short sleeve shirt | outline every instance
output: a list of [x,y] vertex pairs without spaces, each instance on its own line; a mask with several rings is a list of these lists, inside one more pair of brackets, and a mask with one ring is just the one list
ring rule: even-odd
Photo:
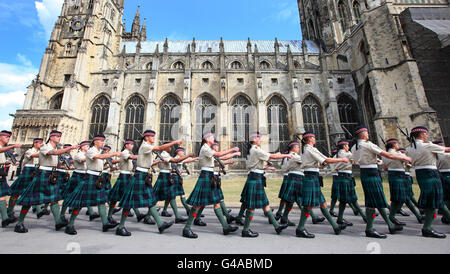
[[144,141],[140,147],[138,152],[137,167],[145,168],[148,169],[152,167],[153,161],[152,151],[154,147],[154,146]]
[[446,153],[442,154],[439,154],[438,157],[437,163],[437,167],[439,170],[450,169],[450,153]]
[[96,171],[100,172],[103,171],[104,168],[104,164],[105,160],[99,159],[94,159],[94,156],[101,154],[101,151],[94,146],[93,145],[86,153],[86,166],[88,170]]
[[172,158],[168,152],[167,151],[163,151],[162,150],[161,155],[164,161],[159,163],[158,164],[158,168],[161,170],[170,170],[171,168],[170,161]]
[[86,160],[86,156],[84,152],[80,151],[78,152],[77,152],[73,158],[74,161],[73,164],[75,168],[75,169],[80,170],[86,170],[86,161],[83,160]]
[[128,158],[132,155],[129,150],[125,149],[122,152],[122,156],[120,157],[119,168],[122,171],[130,171],[134,168],[133,167],[132,159]]
[[[349,163],[340,162],[335,164],[335,168],[336,172],[343,170],[352,170],[352,164],[351,162]],[[348,158],[350,161],[352,158],[352,154],[349,150],[347,153],[344,149],[340,149],[337,154],[337,158]]]
[[304,147],[304,151],[302,155],[303,165],[302,167],[305,169],[310,168],[319,168],[322,163],[328,158],[322,154],[318,149],[308,144],[307,143]]
[[201,147],[199,155],[199,166],[202,167],[214,168],[214,160],[213,156],[215,152],[209,145],[205,144]]
[[[6,161],[6,157],[4,152],[2,153],[0,153],[0,164],[4,164]],[[0,148],[4,147],[0,145]]]
[[50,143],[47,143],[42,146],[39,152],[39,162],[41,166],[52,167],[57,167],[58,163],[58,155],[50,155],[49,152],[55,150]]
[[249,157],[247,163],[247,168],[250,169],[258,169],[263,170],[266,163],[270,158],[270,153],[266,152],[261,148],[259,146],[253,145],[252,146],[249,152]]
[[289,160],[287,164],[286,171],[288,173],[292,171],[302,172],[302,159],[300,155],[294,152],[290,152],[290,153],[293,157],[290,159]]
[[429,165],[436,166],[436,154],[441,155],[445,153],[445,147],[440,146],[429,142],[425,143],[421,140],[416,140],[416,148],[413,146],[409,146],[406,150],[408,156],[412,158],[412,162],[413,166],[427,166]]
[[39,158],[37,157],[32,157],[33,154],[39,153],[39,151],[33,147],[33,148],[28,149],[25,153],[22,164],[23,166],[29,164],[35,165],[39,164]]
[[352,147],[352,151],[351,151],[355,158],[355,160],[360,166],[363,165],[368,165],[377,164],[377,155],[384,151],[381,148],[369,141],[365,141],[365,140],[360,139],[356,142],[358,142],[358,150],[356,150],[356,145]]
[[[383,157],[383,161],[384,165],[388,168],[395,169],[404,169],[404,162],[399,160],[390,159],[385,157]],[[397,155],[403,155],[402,153],[398,152],[394,149],[389,149],[388,152]]]

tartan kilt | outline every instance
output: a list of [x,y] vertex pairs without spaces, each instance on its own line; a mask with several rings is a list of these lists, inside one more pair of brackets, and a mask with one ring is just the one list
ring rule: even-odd
[[38,173],[32,180],[25,189],[15,204],[25,206],[39,205],[53,202],[57,202],[63,199],[60,193],[58,183],[54,184],[50,184],[49,177],[52,172],[38,169]]
[[67,199],[68,197],[75,189],[81,182],[81,181],[85,179],[86,175],[81,173],[73,172],[72,176],[71,177],[67,183],[64,189],[60,191],[62,196],[63,200]]
[[169,201],[173,199],[175,199],[176,195],[175,194],[175,181],[174,184],[170,184],[170,179],[171,173],[162,173],[160,172],[158,176],[157,180],[154,186],[153,187],[153,193],[157,201]]
[[14,182],[10,187],[10,190],[11,196],[19,196],[23,193],[30,182],[32,181],[33,177],[33,170],[37,173],[34,174],[37,174],[38,169],[34,167],[24,167],[20,175]]
[[443,202],[443,194],[442,183],[439,174],[437,170],[425,169],[416,170],[416,176],[421,192],[419,197],[418,204],[419,208],[424,209],[439,209]]
[[319,179],[319,173],[317,172],[305,172],[304,171],[305,175],[303,179],[302,196],[302,204],[303,206],[312,207],[316,207],[326,202],[326,201],[321,191]]
[[301,205],[302,197],[303,176],[296,174],[292,173],[288,175],[287,183],[286,184],[286,188],[281,198],[281,199],[290,203],[292,203],[296,202]]
[[406,175],[407,179],[408,196],[408,199],[410,199],[414,197],[414,194],[412,186],[413,186],[413,180],[412,176],[408,175]]
[[121,173],[115,183],[113,187],[110,191],[108,196],[110,204],[113,204],[119,201],[122,197],[124,193],[126,187],[129,183],[131,179],[132,174],[123,174]]
[[278,198],[282,199],[285,189],[286,191],[286,186],[288,179],[288,175],[284,175],[283,178],[282,184],[278,195]]
[[340,203],[352,203],[357,201],[358,199],[353,182],[352,175],[344,173],[337,173],[339,174],[336,178],[336,183],[340,185],[339,190],[339,199],[338,199]]
[[81,208],[89,206],[97,206],[101,204],[105,204],[108,199],[106,192],[104,188],[100,189],[97,189],[96,184],[97,179],[99,176],[92,175],[90,174],[86,174],[85,179],[80,181],[80,182],[64,201],[64,205],[71,208]]
[[336,181],[338,176],[334,175],[333,174],[331,194],[331,199],[341,200],[340,199],[340,186],[339,182]]
[[251,210],[259,208],[263,208],[269,205],[268,199],[266,195],[262,181],[263,174],[256,173],[254,172],[250,172],[247,177],[247,179],[241,194],[241,198],[240,202],[243,203],[246,208]]
[[[57,185],[58,183],[60,193],[63,194],[68,186],[70,179],[70,175],[67,174],[69,173],[63,172],[58,171],[58,176]],[[65,176],[69,176],[69,181],[65,182],[64,179]]]
[[403,203],[407,201],[409,199],[408,186],[409,183],[404,172],[394,171],[388,171],[388,177],[390,193],[390,198],[391,202]]
[[194,188],[186,201],[187,204],[193,206],[198,206],[203,207],[209,205],[214,205],[220,203],[221,199],[219,191],[219,188],[211,188],[211,182],[214,176],[213,172],[202,170]]
[[[102,177],[103,177],[105,181],[104,186],[104,188],[107,193],[108,196],[111,189],[112,189],[111,180],[109,179],[108,178],[110,174],[111,173],[102,173]],[[110,178],[112,178],[112,173],[111,176]]]
[[123,195],[120,200],[120,205],[125,211],[129,210],[133,208],[137,208],[152,207],[156,205],[157,201],[153,193],[152,187],[147,185],[145,181],[146,175],[147,177],[147,172],[136,171],[125,188]]
[[10,196],[10,188],[7,182],[7,180],[2,177],[0,177],[0,197]]
[[360,169],[362,185],[365,197],[365,206],[371,208],[387,208],[388,206],[384,193],[383,189],[382,180],[379,174],[378,169],[374,168],[368,169]]
[[174,187],[175,196],[178,196],[185,195],[185,194],[182,182],[182,178],[175,174],[174,179],[175,180]]
[[443,172],[442,174],[441,172],[442,178],[443,196],[444,201],[450,201],[450,172]]

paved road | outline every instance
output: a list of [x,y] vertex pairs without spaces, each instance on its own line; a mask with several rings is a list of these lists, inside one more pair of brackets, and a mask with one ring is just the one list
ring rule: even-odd
[[[0,230],[0,243],[4,248],[0,249],[0,253],[60,253],[65,254],[74,252],[89,253],[208,253],[216,254],[251,253],[259,254],[286,253],[359,253],[365,254],[373,252],[388,253],[450,253],[450,226],[442,224],[439,217],[435,222],[434,229],[440,232],[448,233],[446,239],[433,239],[421,237],[421,225],[417,223],[414,217],[398,217],[399,220],[407,222],[405,229],[397,235],[388,235],[388,239],[378,240],[366,238],[364,234],[365,226],[359,216],[354,216],[351,210],[347,209],[345,218],[354,223],[354,227],[349,227],[339,236],[334,235],[331,227],[326,221],[322,224],[314,225],[308,220],[307,227],[308,231],[316,235],[316,239],[303,239],[295,237],[295,227],[290,227],[278,236],[261,211],[257,211],[251,226],[252,230],[260,233],[259,237],[254,239],[244,238],[240,236],[241,229],[234,235],[225,236],[221,234],[221,227],[211,207],[204,210],[206,216],[204,220],[209,224],[205,227],[193,226],[193,230],[199,235],[199,239],[188,239],[181,236],[183,224],[175,224],[162,234],[158,233],[156,226],[137,223],[135,218],[129,218],[127,229],[132,233],[132,237],[119,237],[114,234],[114,228],[111,232],[103,233],[99,219],[89,222],[88,217],[82,212],[78,218],[76,224],[78,235],[74,236],[67,235],[62,231],[57,232],[53,230],[54,225],[52,216],[45,216],[39,220],[30,212],[25,223],[30,232],[26,234],[13,233],[14,225]],[[389,231],[380,216],[375,221],[375,228],[380,232],[386,233]],[[293,210],[290,217],[291,221],[298,223],[299,217],[299,210]],[[237,214],[238,208],[233,208],[232,214]],[[115,214],[115,220],[119,219],[121,215]],[[316,214],[320,215],[319,209],[315,209]],[[172,218],[161,217],[164,221]],[[180,208],[180,213],[185,211]],[[16,209],[16,215],[20,209]]]

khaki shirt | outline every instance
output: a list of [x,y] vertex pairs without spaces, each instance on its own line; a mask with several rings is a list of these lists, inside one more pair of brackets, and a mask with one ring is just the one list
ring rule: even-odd
[[358,139],[358,150],[356,150],[356,145],[352,147],[351,152],[357,164],[361,166],[362,165],[368,165],[377,164],[377,155],[384,151],[381,148],[369,141],[361,140],[363,139]]
[[203,167],[214,168],[214,160],[213,156],[215,152],[210,146],[205,143],[201,148],[200,150],[199,157],[199,165],[201,169]]
[[[404,161],[390,159],[385,157],[383,157],[383,161],[384,165],[388,168],[395,169],[404,169]],[[401,156],[403,155],[402,153],[398,152],[394,149],[393,150],[392,148],[387,151],[390,153]]]
[[133,155],[132,154],[129,150],[125,149],[122,152],[122,156],[120,157],[119,168],[122,171],[132,171],[133,167],[132,159],[128,158]]
[[58,163],[58,155],[49,155],[48,153],[51,151],[56,150],[56,148],[53,148],[50,143],[47,143],[42,146],[39,152],[39,162],[40,166],[53,167],[57,167]]
[[286,158],[283,158],[282,161],[281,170],[282,172],[287,174],[288,173],[287,169],[288,165],[288,163],[290,159]]
[[302,168],[302,159],[300,155],[294,152],[290,152],[291,156],[292,155],[294,156],[287,162],[286,169],[286,173],[288,173],[292,171],[303,172]]
[[[4,164],[6,161],[6,157],[4,152],[2,153],[0,153],[0,164]],[[0,148],[4,147],[0,145]]]
[[446,169],[450,169],[450,153],[445,153],[443,154],[439,154],[438,157],[437,164],[437,168],[440,170]]
[[268,153],[263,150],[259,147],[253,144],[250,150],[247,162],[247,168],[251,170],[252,169],[258,169],[263,170],[266,163],[270,158],[270,153]]
[[427,166],[429,165],[436,166],[436,154],[442,155],[445,151],[445,147],[440,146],[429,142],[425,143],[421,140],[415,140],[417,148],[414,148],[414,145],[410,146],[406,149],[408,156],[412,158],[412,163],[414,167],[421,166]]
[[337,158],[348,158],[350,161],[350,163],[339,162],[339,163],[334,164],[335,170],[336,172],[344,170],[352,170],[352,164],[351,162],[353,158],[352,153],[353,152],[348,151],[347,153],[344,149],[340,149],[337,154],[336,157]]
[[318,149],[308,144],[307,143],[304,147],[304,151],[301,157],[302,157],[303,163],[302,167],[303,169],[312,168],[319,168],[322,163],[328,158],[322,154]]
[[39,158],[37,157],[32,157],[33,154],[39,153],[39,150],[38,150],[33,147],[30,149],[29,149],[25,152],[22,164],[22,166],[24,166],[28,164],[36,165],[39,164]]
[[102,172],[104,168],[104,164],[105,160],[99,159],[94,159],[94,156],[101,154],[101,151],[94,146],[92,146],[86,153],[86,164],[87,170]]
[[171,165],[170,161],[172,158],[169,153],[165,151],[161,151],[161,155],[164,161],[165,162],[162,162],[158,163],[158,168],[161,170],[171,170]]
[[75,168],[76,169],[81,170],[85,170],[87,169],[86,165],[86,161],[82,161],[85,160],[86,160],[86,156],[84,152],[80,151],[78,152],[77,152],[73,158],[73,164]]
[[152,166],[153,162],[153,158],[152,151],[154,147],[154,146],[144,141],[141,145],[138,151],[137,166],[137,167],[149,169]]

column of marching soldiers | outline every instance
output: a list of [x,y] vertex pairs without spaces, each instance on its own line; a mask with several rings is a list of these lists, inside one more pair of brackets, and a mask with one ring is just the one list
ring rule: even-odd
[[[232,216],[225,205],[220,176],[225,173],[225,165],[234,163],[233,158],[242,155],[237,147],[221,151],[211,132],[204,135],[198,157],[184,152],[181,140],[155,145],[155,130],[146,130],[136,156],[132,152],[135,144],[134,140],[124,140],[122,152],[111,152],[111,148],[105,144],[105,135],[97,135],[90,141],[84,141],[75,146],[59,144],[63,132],[52,130],[46,142],[41,138],[34,138],[33,147],[24,153],[20,162],[21,173],[10,187],[6,178],[11,162],[6,159],[15,148],[20,148],[22,144],[8,145],[11,133],[5,130],[0,132],[0,208],[3,228],[17,222],[13,231],[26,234],[25,218],[31,208],[38,218],[52,213],[57,231],[65,227],[65,233],[76,236],[75,221],[82,208],[86,208],[90,221],[101,218],[103,232],[116,227],[115,235],[130,236],[125,226],[127,218],[135,215],[138,221],[150,225],[156,225],[160,233],[177,223],[185,223],[182,235],[189,238],[199,237],[191,229],[191,225],[206,226],[201,213],[206,206],[213,205],[215,214],[223,227],[223,234],[227,235],[238,230],[238,226],[231,226],[233,222],[243,227],[241,237],[257,237],[258,233],[250,229],[255,209],[261,208],[278,235],[289,226],[296,226],[287,218],[295,202],[301,210],[299,223],[296,230],[296,237],[315,238],[304,227],[309,216],[314,224],[328,220],[336,236],[352,224],[343,218],[347,204],[366,226],[365,233],[367,237],[386,238],[386,234],[378,232],[373,227],[374,219],[380,215],[387,225],[390,234],[398,233],[406,224],[396,219],[395,214],[410,215],[402,210],[404,203],[423,226],[422,235],[426,237],[445,238],[445,234],[433,230],[432,225],[438,213],[442,215],[441,221],[447,225],[450,221],[450,148],[444,146],[442,141],[430,142],[427,128],[421,126],[415,127],[407,138],[410,142],[406,149],[400,147],[398,138],[385,141],[385,150],[370,142],[367,127],[360,126],[355,129],[354,140],[339,140],[333,157],[324,156],[315,146],[315,134],[306,131],[301,138],[291,141],[284,153],[268,153],[261,148],[261,135],[258,131],[250,135],[246,163],[249,171],[246,182],[241,194],[241,207],[238,216]],[[280,206],[274,215],[265,192],[266,182],[265,171],[275,170],[270,160],[282,159],[283,181],[279,194]],[[197,161],[201,171],[195,186],[186,200],[183,186],[183,175],[189,172],[185,164]],[[326,165],[330,166],[333,173],[331,204],[329,210],[321,190],[323,179],[318,170]],[[353,165],[359,166],[365,204],[364,212],[359,205],[352,170]],[[389,175],[390,206],[386,200],[379,168],[380,164]],[[156,205],[158,201],[166,201],[160,216],[171,217],[167,210],[170,204],[176,221],[165,222],[161,221]],[[416,179],[420,188],[420,198],[415,200],[410,168],[415,168]],[[178,195],[188,215],[187,219],[180,216],[176,202]],[[111,174],[114,169],[121,170],[116,182],[111,188]],[[317,217],[312,210],[318,206],[324,217]],[[120,222],[114,220],[113,215],[121,210]],[[160,173],[153,185],[156,164]],[[16,218],[14,208],[20,206],[20,215]],[[73,150],[79,150],[72,159],[69,154]],[[333,211],[338,200],[338,214]],[[94,212],[93,207],[98,207],[98,214]],[[140,212],[145,207],[148,213]],[[5,202],[10,195],[9,204]]]

